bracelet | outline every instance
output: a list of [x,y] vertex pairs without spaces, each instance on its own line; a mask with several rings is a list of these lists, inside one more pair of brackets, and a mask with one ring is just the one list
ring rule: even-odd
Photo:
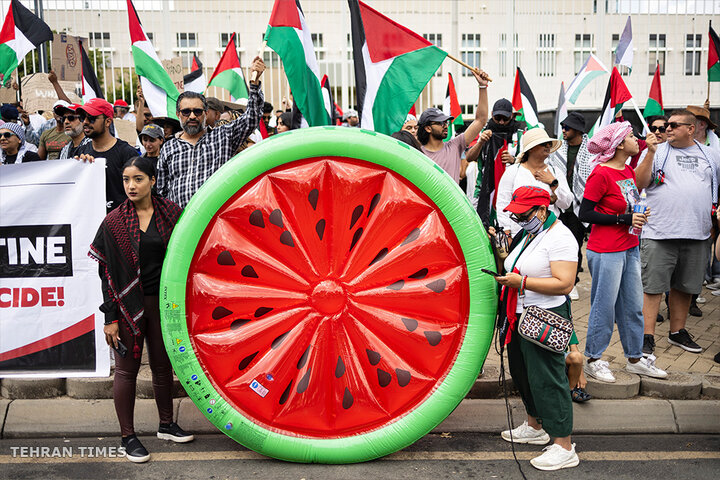
[[525,288],[526,286],[527,276],[523,276],[521,282],[521,287],[520,285],[519,293],[520,295],[524,295]]
[[478,85],[479,89],[486,89],[487,87],[487,85],[483,86],[482,85]]
[[117,318],[116,320],[108,321],[104,322],[104,325],[110,325],[115,323],[119,323],[118,322]]

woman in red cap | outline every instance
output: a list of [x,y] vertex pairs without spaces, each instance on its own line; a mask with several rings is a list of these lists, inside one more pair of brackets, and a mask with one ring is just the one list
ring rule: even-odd
[[573,421],[572,405],[563,355],[552,352],[524,339],[514,331],[517,320],[525,307],[535,305],[571,319],[568,293],[573,287],[577,268],[578,244],[570,230],[560,222],[550,208],[550,192],[536,186],[524,186],[515,190],[505,210],[523,230],[515,238],[505,264],[506,275],[494,277],[503,287],[503,298],[507,298],[508,331],[503,341],[507,346],[510,373],[523,401],[528,416],[525,422],[511,431],[503,431],[501,437],[507,441],[543,445],[553,440],[553,444],[545,448],[543,454],[531,460],[532,465],[541,470],[555,470],[577,466],[579,462],[571,436]]

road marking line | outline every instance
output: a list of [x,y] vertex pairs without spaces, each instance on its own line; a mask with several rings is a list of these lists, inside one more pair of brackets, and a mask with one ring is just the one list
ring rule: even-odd
[[[581,461],[652,461],[697,460],[720,459],[720,452],[684,451],[635,451],[631,452],[623,451],[579,451],[578,455]],[[512,453],[508,451],[476,452],[432,451],[434,452],[421,451],[419,452],[397,452],[378,460],[385,461],[416,461],[439,460],[468,461],[490,461],[513,460]],[[167,452],[151,453],[151,461],[159,462],[202,461],[225,460],[273,460],[268,457],[252,451],[210,451],[206,452]],[[14,457],[10,455],[0,455],[0,464],[27,464],[31,463],[48,464],[87,463],[111,463],[128,461],[123,457],[91,457],[76,455],[72,457]],[[517,452],[518,460],[529,460],[539,455],[539,452]]]

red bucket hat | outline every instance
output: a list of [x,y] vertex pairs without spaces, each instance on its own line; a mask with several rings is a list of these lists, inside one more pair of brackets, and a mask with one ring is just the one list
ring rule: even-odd
[[549,193],[545,190],[541,188],[532,186],[522,186],[515,190],[513,193],[511,201],[504,211],[510,212],[516,214],[521,214],[529,210],[534,207],[541,206],[549,206],[551,198]]

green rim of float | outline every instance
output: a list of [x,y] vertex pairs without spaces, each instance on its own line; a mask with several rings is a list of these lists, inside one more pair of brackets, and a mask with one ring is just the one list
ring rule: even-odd
[[[292,462],[348,463],[366,461],[392,453],[413,443],[433,429],[454,410],[473,385],[485,360],[491,343],[497,306],[495,281],[480,272],[480,268],[495,268],[495,262],[485,231],[468,199],[444,171],[420,152],[390,137],[366,130],[336,127],[316,127],[278,135],[239,154],[226,164],[199,189],[185,209],[172,234],[162,272],[160,308],[165,345],[176,374],[191,399],[209,421],[240,444],[265,455]],[[452,367],[436,390],[421,404],[393,422],[370,432],[339,438],[319,439],[285,435],[259,426],[233,408],[217,391],[207,377],[193,351],[185,315],[187,277],[198,243],[217,211],[246,184],[273,168],[302,159],[328,156],[357,159],[382,166],[406,178],[431,199],[446,218],[457,238],[464,255],[467,268],[470,297],[468,324],[460,350]]]

